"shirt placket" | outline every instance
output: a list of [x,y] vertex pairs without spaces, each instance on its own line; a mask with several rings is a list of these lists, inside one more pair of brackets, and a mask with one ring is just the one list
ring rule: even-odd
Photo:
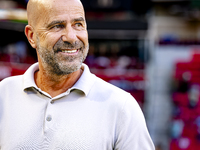
[[56,113],[60,113],[55,111],[56,103],[58,101],[63,97],[69,94],[70,92],[70,90],[68,90],[68,91],[53,98],[49,98],[48,101],[47,108],[46,106],[46,111],[44,119],[44,133],[46,134],[51,131],[52,133],[52,131],[56,131],[57,127],[57,122],[55,121],[56,119],[55,117],[57,116]]
[[55,121],[56,118],[55,117],[56,115],[55,114],[56,112],[54,110],[55,104],[56,106],[55,99],[52,98],[48,100],[48,105],[47,103],[46,111],[44,119],[44,134],[48,134],[48,132],[51,132],[56,130]]

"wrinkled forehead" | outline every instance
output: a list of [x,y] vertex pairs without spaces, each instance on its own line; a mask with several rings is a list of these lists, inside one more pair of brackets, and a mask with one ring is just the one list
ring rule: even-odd
[[63,14],[66,13],[70,15],[71,13],[75,13],[84,14],[83,6],[82,5],[80,1],[78,0],[54,0],[54,1],[52,0],[52,3],[50,4],[46,7],[47,11],[49,11],[51,13],[57,13],[55,12]]

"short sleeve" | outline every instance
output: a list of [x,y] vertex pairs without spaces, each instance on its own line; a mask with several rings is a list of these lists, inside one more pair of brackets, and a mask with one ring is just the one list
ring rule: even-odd
[[116,135],[117,133],[117,139],[115,143],[115,147],[114,150],[155,150],[154,145],[152,141],[146,126],[146,122],[145,121],[144,116],[140,108],[140,107],[134,98],[130,95],[128,95],[125,101],[126,101],[120,113],[118,120]]

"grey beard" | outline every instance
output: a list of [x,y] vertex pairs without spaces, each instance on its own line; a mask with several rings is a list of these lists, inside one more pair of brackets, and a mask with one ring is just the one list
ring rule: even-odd
[[[50,72],[53,74],[60,75],[58,76],[66,75],[70,74],[80,69],[84,60],[85,60],[85,57],[80,57],[82,58],[78,58],[79,60],[75,65],[69,65],[71,66],[67,65],[67,67],[64,63],[64,62],[58,60],[54,61],[51,61],[51,58],[50,59],[48,58],[46,59],[46,63],[50,65],[47,66],[51,66]],[[73,62],[74,60],[75,59],[78,59],[76,58],[75,58],[72,56],[73,57],[68,57],[64,60],[68,62]],[[48,61],[49,59],[50,61]],[[78,60],[75,60],[76,61]]]
[[[80,69],[84,60],[85,60],[88,53],[89,48],[89,44],[88,47],[83,46],[79,51],[79,54],[76,56],[70,56],[66,57],[63,59],[57,56],[56,58],[57,53],[58,54],[57,50],[54,50],[50,51],[45,48],[40,46],[40,43],[38,39],[37,45],[38,49],[37,50],[40,57],[42,61],[43,65],[46,70],[48,74],[52,75],[53,74],[59,76],[67,75],[72,73]],[[65,64],[67,62],[72,63],[71,65]],[[80,54],[81,52],[81,56]]]
[[[66,57],[63,61],[62,59],[61,61],[59,57],[53,57],[55,56],[49,53],[48,54],[44,53],[41,52],[41,46],[39,51],[38,49],[39,52],[38,52],[42,60],[42,62],[46,69],[50,74],[54,74],[59,76],[66,75],[70,74],[80,69],[82,65],[82,64],[85,59],[87,55],[88,54],[83,55],[85,54],[81,51],[82,54],[81,57],[76,57],[72,56]],[[66,65],[65,62],[71,62],[73,63],[73,65]],[[76,62],[77,63],[74,63],[72,62]],[[87,50],[88,52],[88,47]]]

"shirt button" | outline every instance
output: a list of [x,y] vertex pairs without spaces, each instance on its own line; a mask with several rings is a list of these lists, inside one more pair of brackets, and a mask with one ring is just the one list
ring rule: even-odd
[[55,102],[53,100],[49,103],[53,104]]
[[51,119],[53,118],[49,115],[50,116],[47,116],[46,120],[49,121],[53,120]]

